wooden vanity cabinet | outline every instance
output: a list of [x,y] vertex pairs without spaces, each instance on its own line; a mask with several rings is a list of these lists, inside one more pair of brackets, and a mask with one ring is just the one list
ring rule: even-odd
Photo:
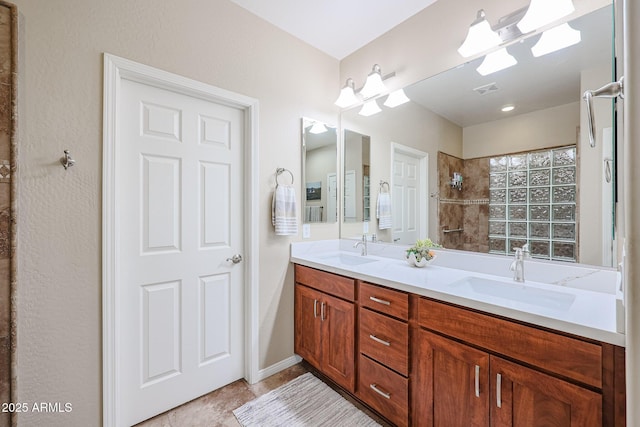
[[611,377],[603,378],[603,347],[596,343],[554,333],[427,299],[422,297],[418,303],[419,328],[413,343],[415,359],[412,376],[413,412],[413,426],[517,426],[553,425],[559,427],[590,427],[615,425],[611,418],[603,417],[603,390]]
[[295,332],[294,345],[295,352],[336,383],[352,394],[355,390],[355,318],[356,312],[354,300],[355,294],[355,283],[353,279],[297,265],[295,271],[296,277],[294,311]]
[[358,339],[359,347],[357,397],[397,426],[409,426],[409,355],[408,294],[387,288],[359,281],[358,286],[359,317],[358,322]]
[[550,425],[560,427],[593,427],[602,426],[602,395],[590,390],[524,366],[506,360],[458,342],[421,329],[419,336],[416,357],[418,361],[415,375],[414,426],[445,426],[449,427],[484,426],[500,427]]
[[596,427],[603,426],[602,407],[602,394],[598,393],[563,380],[513,362],[494,356],[490,356],[490,416],[491,426],[500,427],[548,425],[563,427]]
[[397,426],[458,427],[522,427],[543,426],[568,427],[625,426],[624,348],[605,343],[547,329],[502,317],[303,266],[295,265],[295,352],[328,378]]

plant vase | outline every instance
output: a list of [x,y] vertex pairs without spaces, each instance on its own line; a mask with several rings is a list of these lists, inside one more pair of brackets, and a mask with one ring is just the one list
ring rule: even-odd
[[436,257],[435,255],[430,258],[432,259],[428,259],[424,257],[423,256],[419,262],[417,259],[415,253],[409,253],[406,257],[406,259],[409,265],[421,268],[426,266],[430,264]]

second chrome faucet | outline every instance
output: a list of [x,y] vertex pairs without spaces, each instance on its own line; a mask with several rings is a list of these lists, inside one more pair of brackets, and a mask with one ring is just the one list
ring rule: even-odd
[[514,272],[514,281],[519,282],[525,282],[524,271],[524,259],[529,256],[528,244],[526,244],[521,248],[515,248],[514,261],[511,263],[510,270]]

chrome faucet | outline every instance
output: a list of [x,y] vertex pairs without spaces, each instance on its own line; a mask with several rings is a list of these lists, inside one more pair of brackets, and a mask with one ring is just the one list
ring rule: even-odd
[[367,235],[363,233],[362,240],[355,243],[353,247],[356,248],[359,246],[361,246],[361,256],[366,256],[367,254]]
[[525,282],[524,273],[524,262],[525,256],[528,256],[529,254],[528,244],[526,244],[521,248],[515,248],[514,260],[510,266],[510,270],[514,272],[514,281],[519,282]]

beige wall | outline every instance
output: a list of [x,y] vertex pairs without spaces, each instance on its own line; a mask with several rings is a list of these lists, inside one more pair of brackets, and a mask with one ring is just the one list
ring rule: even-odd
[[[581,123],[585,123],[580,135],[578,147],[578,153],[581,167],[579,175],[579,219],[580,263],[601,265],[603,252],[602,243],[602,233],[598,232],[602,227],[602,212],[605,207],[601,196],[603,183],[602,177],[603,157],[603,150],[602,133],[603,129],[612,127],[612,101],[607,99],[595,99],[593,103],[596,129],[596,147],[590,147],[585,103],[581,102]],[[610,64],[583,71],[581,75],[581,92],[596,89],[613,80]]]
[[533,150],[577,143],[578,129],[580,125],[580,112],[581,102],[576,102],[494,121],[463,128],[463,158],[467,159]]
[[[20,109],[20,132],[18,146],[19,227],[17,317],[18,321],[17,376],[17,400],[21,402],[72,402],[73,412],[66,414],[20,414],[19,425],[62,426],[99,426],[102,412],[101,278],[102,92],[102,52],[107,52],[259,99],[260,189],[259,359],[261,369],[293,356],[293,280],[288,258],[291,238],[275,236],[270,223],[270,200],[277,166],[290,169],[300,184],[300,117],[305,116],[335,124],[338,112],[332,102],[340,87],[338,61],[266,23],[226,0],[187,0],[179,2],[143,0],[81,1],[66,0],[48,1],[17,0],[21,20]],[[69,149],[78,163],[66,172],[58,161],[64,149]],[[328,238],[338,236],[338,224],[318,226]]]

